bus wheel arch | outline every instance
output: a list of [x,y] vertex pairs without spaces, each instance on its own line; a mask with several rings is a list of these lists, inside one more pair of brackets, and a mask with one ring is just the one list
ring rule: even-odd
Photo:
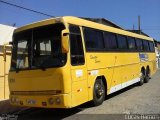
[[107,87],[106,84],[107,86],[106,80],[104,76],[97,76],[97,78],[95,80],[93,90],[93,97],[92,104],[95,106],[101,105],[105,99],[106,95],[107,88],[105,87]]

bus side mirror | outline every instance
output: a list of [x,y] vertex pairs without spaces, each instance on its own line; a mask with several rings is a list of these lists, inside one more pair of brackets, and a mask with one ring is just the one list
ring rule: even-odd
[[62,53],[67,53],[69,50],[69,45],[68,41],[69,37],[68,34],[69,36],[69,32],[66,28],[65,30],[62,30],[62,44],[61,42],[62,46]]

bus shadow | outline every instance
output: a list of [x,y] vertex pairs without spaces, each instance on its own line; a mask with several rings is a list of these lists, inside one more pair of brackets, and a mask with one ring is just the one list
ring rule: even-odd
[[[137,84],[133,84],[133,85],[127,87],[123,89],[109,95],[107,95],[107,97],[105,99],[106,103],[107,101],[108,100],[121,94],[123,94],[123,93],[133,89],[134,88],[139,86]],[[79,109],[82,109],[94,107],[91,102],[86,102],[88,103],[85,103],[79,106]]]
[[[81,111],[81,110],[76,108],[66,109],[50,109],[36,108],[32,108],[30,109],[26,112],[25,110],[23,113],[17,114],[18,116],[18,120],[51,120],[55,119],[56,120],[60,120],[71,116]],[[14,115],[16,115],[15,113]]]
[[[0,103],[0,115],[3,114],[11,113],[14,112],[19,111],[25,108],[23,107],[16,107],[11,105],[9,101],[9,99],[4,99],[6,100],[1,100]],[[0,118],[0,120],[1,120],[1,119]]]
[[[90,108],[95,107],[90,103],[92,102],[89,102],[85,103],[76,107],[68,109],[53,109],[37,108],[31,108],[18,114],[18,120],[42,120],[46,119],[44,120],[49,120],[54,119],[59,120],[63,119],[68,118],[75,115],[76,114],[88,108]],[[109,94],[105,100],[106,101],[111,98],[119,95],[123,93],[132,89],[138,85],[135,84],[116,92],[110,95]]]

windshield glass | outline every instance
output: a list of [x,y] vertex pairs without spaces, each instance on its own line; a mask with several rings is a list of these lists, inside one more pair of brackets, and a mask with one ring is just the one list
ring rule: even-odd
[[62,24],[53,24],[55,25],[50,25],[32,29],[17,33],[14,36],[13,47],[13,51],[11,65],[11,70],[30,69],[38,68],[42,68],[57,67],[65,65],[66,61],[66,54],[61,52],[61,32],[64,28],[64,25]]

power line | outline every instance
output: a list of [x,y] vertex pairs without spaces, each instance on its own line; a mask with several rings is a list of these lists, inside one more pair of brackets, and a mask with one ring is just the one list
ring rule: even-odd
[[34,10],[24,7],[11,3],[3,1],[4,0],[0,0],[0,2],[11,6],[19,8],[25,10],[39,14],[50,17],[56,17],[45,13]]
[[155,25],[157,26],[151,25],[149,26],[141,26],[144,27],[160,27],[160,25]]
[[159,28],[155,29],[141,29],[144,30],[154,30],[159,31],[160,29],[160,28],[158,29]]

